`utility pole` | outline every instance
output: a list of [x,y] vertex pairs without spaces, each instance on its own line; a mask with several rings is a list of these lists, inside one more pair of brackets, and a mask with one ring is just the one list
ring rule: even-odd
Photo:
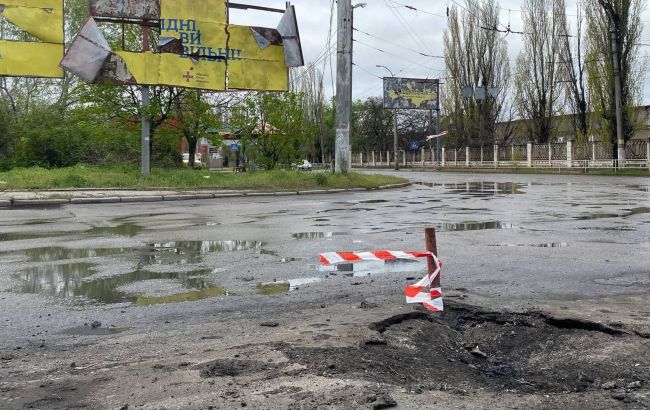
[[622,92],[620,67],[618,53],[618,37],[617,29],[612,18],[611,38],[612,46],[612,52],[614,76],[614,80],[616,112],[617,149],[618,167],[625,161],[626,153],[625,142],[623,132]]
[[352,9],[351,0],[338,0],[338,12],[337,63],[336,111],[335,173],[346,174],[350,169],[351,162],[350,151],[351,118],[352,114],[352,37],[353,33],[352,22]]
[[623,132],[623,120],[622,91],[620,65],[618,46],[618,32],[620,25],[621,16],[618,14],[611,1],[602,0],[598,0],[598,2],[605,12],[609,20],[611,40],[613,68],[613,74],[616,111],[617,151],[618,166],[625,160],[626,155],[625,142]]
[[[141,88],[141,94],[142,98],[141,105],[141,110],[142,114],[141,121],[141,176],[146,177],[150,176],[150,138],[151,120],[149,116],[150,96],[150,87],[144,84]],[[143,27],[143,52],[149,51],[149,27],[145,25]]]

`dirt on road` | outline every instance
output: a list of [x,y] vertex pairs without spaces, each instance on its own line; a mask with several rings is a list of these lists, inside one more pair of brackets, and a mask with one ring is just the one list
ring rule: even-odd
[[154,332],[80,337],[72,343],[50,346],[31,345],[2,352],[0,392],[4,408],[68,409],[72,408],[143,409],[289,408],[296,409],[360,408],[365,409],[400,408],[560,408],[648,408],[650,401],[650,335],[622,324],[609,324],[530,311],[516,313],[491,311],[462,303],[448,302],[446,312],[435,314],[378,298],[374,299],[308,307],[292,312],[276,312],[269,317],[256,317],[243,313],[231,314],[227,320],[186,328],[160,329]]

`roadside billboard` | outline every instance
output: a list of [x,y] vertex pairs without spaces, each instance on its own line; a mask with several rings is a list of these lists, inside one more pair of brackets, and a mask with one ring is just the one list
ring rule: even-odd
[[[10,24],[13,34],[20,33],[22,35],[8,35],[4,38],[0,38],[0,76],[63,78],[63,70],[58,66],[64,51],[63,0],[0,0],[0,16]],[[36,39],[32,41],[22,41],[24,37],[23,32]]]
[[[91,18],[77,36],[62,62],[63,67],[90,82],[108,80],[119,84],[166,85],[215,91],[239,90],[288,91],[288,68],[303,65],[294,6],[288,7],[277,29],[233,25],[228,23],[228,3],[223,0],[198,1],[188,0],[91,0]],[[92,18],[103,19],[121,19],[149,20],[156,12],[160,30],[159,43],[156,52],[114,51],[107,47],[108,43]]]
[[408,109],[439,110],[439,79],[419,79],[391,77],[387,77],[383,79],[384,91],[384,108],[391,109]]

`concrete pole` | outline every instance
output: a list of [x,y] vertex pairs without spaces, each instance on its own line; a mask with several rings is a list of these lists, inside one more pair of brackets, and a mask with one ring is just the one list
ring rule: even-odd
[[395,110],[394,113],[394,164],[394,168],[395,170],[399,170],[399,161],[398,157],[399,153],[398,142],[398,130],[397,123],[398,119],[397,110]]
[[446,164],[445,165],[446,157],[446,151],[445,147],[442,147],[442,154],[440,160],[441,162],[441,166],[444,168]]
[[622,94],[621,77],[618,54],[618,38],[616,30],[612,28],[611,32],[612,50],[612,54],[614,73],[615,99],[616,109],[616,117],[617,143],[618,149],[617,156],[620,166],[623,161],[625,161],[626,153],[623,131]]
[[407,166],[406,151],[407,150],[402,150],[404,151],[400,151],[402,152],[403,166],[405,167]]
[[548,144],[548,160],[550,166],[552,162],[552,146],[550,141]]
[[468,146],[465,147],[466,159],[465,158],[466,167],[469,168],[470,166],[470,153],[471,155],[470,147]]
[[573,142],[572,140],[568,140],[566,150],[567,148],[567,167],[570,168],[572,167],[573,163]]
[[425,165],[425,150],[424,146],[421,150],[421,166],[424,167]]
[[[147,178],[150,174],[150,140],[151,122],[149,110],[150,104],[150,90],[149,86],[141,86],[141,114],[142,112],[141,121],[141,175]],[[143,28],[143,51],[149,51],[149,28],[145,25]]]
[[528,142],[527,145],[527,166],[530,168],[532,168],[533,164],[532,165],[533,148],[532,143]]
[[390,163],[391,159],[390,161],[391,156],[390,155],[390,151],[387,151],[386,158],[386,163],[387,167],[390,167]]
[[363,168],[364,163],[363,156],[363,152],[360,152],[359,156],[360,158],[360,167]]
[[458,164],[458,157],[457,159],[458,150],[456,147],[454,150],[454,165],[457,166]]
[[650,171],[650,138],[649,136],[646,142],[646,156],[647,164]]
[[484,149],[483,145],[481,145],[480,152],[480,164],[481,168],[483,166],[484,158]]
[[372,159],[371,157],[372,162],[372,166],[375,167],[376,165],[375,153],[373,150],[371,153]]
[[350,152],[350,142],[352,107],[352,11],[351,0],[339,0],[338,5],[337,24],[338,28],[337,47],[337,74],[336,97],[336,135],[335,158],[335,172],[345,174],[350,170],[351,163]]
[[494,146],[494,159],[493,157],[494,167],[496,168],[498,167],[499,157],[499,146],[500,145],[496,144]]

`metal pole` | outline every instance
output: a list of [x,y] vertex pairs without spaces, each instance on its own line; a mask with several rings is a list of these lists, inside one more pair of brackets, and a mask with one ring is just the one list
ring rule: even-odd
[[618,55],[618,45],[617,47],[618,37],[615,27],[611,30],[612,52],[614,74],[615,99],[616,107],[616,119],[618,155],[617,154],[618,162],[619,167],[625,159],[626,154],[624,137],[623,132],[622,94],[619,60]]
[[[141,120],[141,175],[147,178],[150,174],[150,137],[151,123],[149,114],[150,98],[150,87],[145,85],[141,87],[141,111],[142,115]],[[143,52],[149,51],[149,27],[145,26],[143,28]]]
[[350,169],[350,142],[352,107],[352,11],[351,0],[338,0],[338,7],[337,69],[336,110],[336,137],[335,160],[335,172],[346,174]]

